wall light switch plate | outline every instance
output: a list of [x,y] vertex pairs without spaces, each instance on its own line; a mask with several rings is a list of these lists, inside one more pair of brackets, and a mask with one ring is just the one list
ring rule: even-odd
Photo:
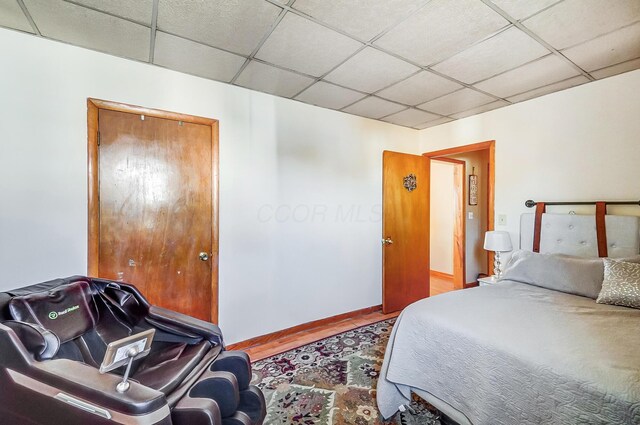
[[503,214],[499,214],[498,217],[497,224],[501,226],[506,226],[507,224],[507,215]]
[[474,218],[474,213],[472,212],[468,212],[468,218],[469,220],[473,220]]

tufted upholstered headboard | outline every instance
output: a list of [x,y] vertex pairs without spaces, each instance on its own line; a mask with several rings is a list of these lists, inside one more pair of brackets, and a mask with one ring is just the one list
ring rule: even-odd
[[[595,216],[590,215],[560,214],[546,213],[542,215],[542,224],[540,236],[540,253],[558,253],[586,257],[598,257]],[[640,217],[630,216],[607,215],[605,219],[607,236],[608,256],[614,258],[634,256],[640,253]],[[520,230],[520,249],[531,251],[533,246],[534,224],[535,214],[529,213],[521,215]]]

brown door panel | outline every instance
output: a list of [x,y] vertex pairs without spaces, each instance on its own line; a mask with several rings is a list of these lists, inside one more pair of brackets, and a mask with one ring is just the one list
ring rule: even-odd
[[[385,151],[383,157],[383,238],[388,240],[383,243],[383,311],[387,313],[400,310],[413,302],[428,296],[429,292],[429,216],[430,168],[429,159],[421,156]],[[414,176],[415,178],[415,188],[411,185]],[[405,187],[405,177],[409,188]]]
[[148,116],[100,109],[99,114],[100,145],[99,150],[99,276],[133,283],[148,297],[151,303],[207,320],[211,319],[212,288],[211,284],[212,258],[202,261],[199,257],[200,252],[212,255],[212,135],[210,126]]

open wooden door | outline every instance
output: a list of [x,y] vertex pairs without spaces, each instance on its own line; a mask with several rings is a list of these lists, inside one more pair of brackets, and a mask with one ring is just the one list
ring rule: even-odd
[[386,151],[383,154],[383,312],[387,313],[400,310],[412,303],[429,295],[429,227],[430,167],[429,157]]

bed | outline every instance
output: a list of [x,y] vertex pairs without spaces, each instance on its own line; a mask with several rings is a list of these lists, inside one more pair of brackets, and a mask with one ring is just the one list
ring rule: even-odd
[[[591,275],[580,280],[582,269],[563,269],[564,256],[551,253],[597,257],[593,217],[563,214],[543,214],[540,254],[518,254],[521,258],[535,258],[524,273],[504,273],[506,278],[496,284],[443,294],[414,303],[405,309],[399,317],[390,337],[377,388],[378,406],[384,418],[392,417],[396,411],[409,403],[412,392],[429,402],[454,421],[462,425],[507,424],[640,424],[640,309],[596,303],[591,294],[595,291],[597,258],[582,261],[589,264]],[[640,221],[638,217],[607,216],[606,234],[610,245],[609,257],[630,257],[640,252]],[[528,247],[532,238],[534,215],[524,214],[521,225],[521,247]],[[562,287],[564,281],[584,281],[584,287],[574,292]],[[561,265],[544,266],[547,256]]]

